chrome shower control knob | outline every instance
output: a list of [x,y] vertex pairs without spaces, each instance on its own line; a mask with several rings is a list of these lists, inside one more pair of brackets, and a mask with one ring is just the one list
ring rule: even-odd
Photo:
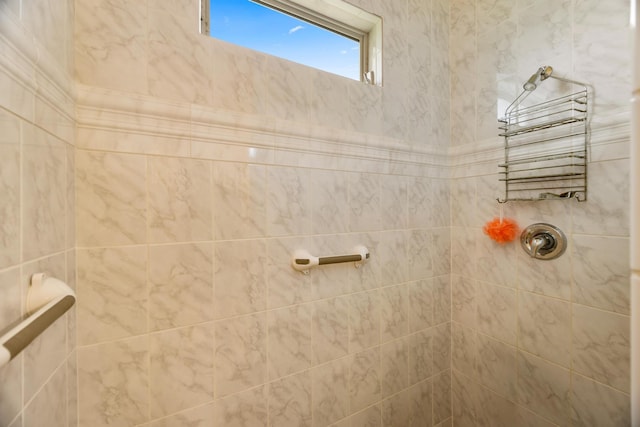
[[520,239],[523,249],[533,258],[544,260],[549,260],[554,259],[562,255],[566,249],[567,243],[566,237],[560,229],[552,225],[544,223],[536,223],[525,228],[522,233]]

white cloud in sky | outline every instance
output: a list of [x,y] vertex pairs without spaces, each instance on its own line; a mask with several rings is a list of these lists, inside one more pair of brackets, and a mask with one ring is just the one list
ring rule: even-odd
[[340,53],[344,55],[345,54],[347,54],[347,51],[345,50],[341,50]]
[[298,26],[291,28],[288,33],[291,34],[292,34],[304,28],[303,26],[299,25]]

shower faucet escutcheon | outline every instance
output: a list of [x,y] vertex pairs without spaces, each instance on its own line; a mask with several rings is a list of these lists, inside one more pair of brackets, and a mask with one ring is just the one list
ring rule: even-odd
[[550,224],[542,223],[537,223],[529,226],[523,230],[520,238],[523,249],[533,258],[543,260],[549,260],[554,259],[560,256],[565,252],[567,244],[567,239],[563,232],[558,228]]

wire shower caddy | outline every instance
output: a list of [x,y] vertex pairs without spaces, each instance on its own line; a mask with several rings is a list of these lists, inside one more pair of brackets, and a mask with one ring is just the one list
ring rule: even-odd
[[[504,162],[499,165],[499,180],[505,183],[505,198],[498,198],[498,202],[570,199],[574,198],[581,202],[587,200],[587,148],[589,136],[588,116],[589,104],[589,96],[587,84],[552,75],[553,69],[547,65],[539,69],[524,85],[524,90],[511,104],[506,110],[503,118],[499,119],[499,136],[504,137]],[[574,88],[569,94],[524,107],[522,102],[534,91],[538,84],[550,77]]]

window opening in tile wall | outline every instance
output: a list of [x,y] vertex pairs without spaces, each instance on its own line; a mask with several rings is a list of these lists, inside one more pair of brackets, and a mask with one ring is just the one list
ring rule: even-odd
[[226,41],[349,78],[380,85],[382,80],[381,69],[382,23],[381,18],[340,0],[201,0],[201,33]]

